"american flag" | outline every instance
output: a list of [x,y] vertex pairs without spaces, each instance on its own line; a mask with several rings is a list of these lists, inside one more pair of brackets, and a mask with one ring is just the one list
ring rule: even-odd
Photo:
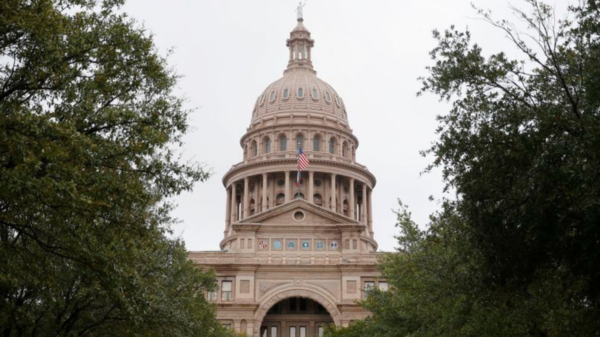
[[305,170],[308,166],[309,164],[309,160],[306,154],[303,152],[301,146],[299,149],[298,155],[297,166],[298,172],[297,176],[296,187],[300,186],[299,185],[300,180],[301,176],[301,171]]

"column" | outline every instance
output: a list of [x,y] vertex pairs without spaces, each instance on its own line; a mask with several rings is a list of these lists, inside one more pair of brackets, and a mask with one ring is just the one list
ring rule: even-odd
[[349,199],[350,197],[349,204],[349,217],[353,219],[355,219],[354,210],[355,212],[355,206],[354,187],[354,178],[350,178],[350,184],[349,189],[350,187],[349,194],[350,192]]
[[308,202],[312,203],[314,202],[313,198],[314,192],[314,171],[309,171],[308,193]]
[[366,183],[363,183],[362,188],[362,211],[361,209],[362,219],[359,220],[366,225],[367,225],[367,215],[366,217],[367,209],[367,187]]
[[235,182],[231,184],[231,218],[230,222],[231,224],[237,221],[237,198],[236,194],[237,190],[237,185]]
[[262,193],[262,212],[265,212],[267,209],[267,175],[268,174],[264,173],[262,175],[263,182]]
[[368,193],[368,201],[367,222],[370,235],[371,237],[373,233],[372,224],[373,221],[372,216],[372,190],[369,190]]
[[338,188],[336,183],[337,198],[338,199],[340,208],[338,213],[343,214],[343,210],[344,192],[344,180],[342,177],[340,180],[340,187]]
[[290,171],[285,171],[285,202],[289,202],[290,200]]
[[225,230],[225,236],[228,231],[231,223],[232,222],[231,211],[231,202],[230,204],[231,196],[231,185],[226,191],[226,214],[225,221],[226,225]]
[[243,218],[247,218],[249,214],[249,178],[245,176],[244,181],[243,201],[243,209],[242,216]]
[[336,176],[335,174],[331,174],[331,206],[330,204],[331,210],[336,211]]

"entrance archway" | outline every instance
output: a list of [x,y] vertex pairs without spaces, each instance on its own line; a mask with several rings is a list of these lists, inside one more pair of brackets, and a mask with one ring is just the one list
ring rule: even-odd
[[301,297],[291,297],[279,301],[268,310],[261,323],[260,332],[260,337],[323,337],[325,326],[333,324],[333,319],[327,310],[319,303],[309,298]]
[[317,337],[324,326],[332,323],[338,325],[341,323],[341,315],[332,297],[317,290],[304,288],[297,288],[280,291],[265,296],[255,314],[255,327],[254,332],[255,336],[276,337],[293,337],[295,332],[295,337]]

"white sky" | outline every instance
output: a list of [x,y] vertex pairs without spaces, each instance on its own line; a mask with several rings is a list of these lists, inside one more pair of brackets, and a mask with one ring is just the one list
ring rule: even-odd
[[[440,173],[420,175],[431,159],[420,157],[419,151],[427,149],[435,139],[436,116],[448,110],[450,106],[431,95],[417,98],[415,94],[421,86],[417,77],[427,75],[425,67],[432,64],[428,52],[436,46],[431,34],[432,29],[445,30],[453,24],[462,31],[468,26],[474,39],[488,54],[504,50],[511,58],[519,55],[501,31],[478,19],[470,4],[492,10],[494,17],[514,19],[509,4],[529,10],[525,1],[483,0],[431,0],[411,1],[389,0],[356,1],[352,0],[309,0],[304,10],[304,24],[310,30],[315,41],[312,57],[317,76],[332,85],[345,101],[350,125],[360,142],[356,161],[367,166],[378,180],[373,194],[374,230],[381,251],[392,251],[396,245],[395,210],[398,198],[410,206],[415,221],[422,225],[427,224],[429,214],[438,209],[439,203],[427,201],[430,194],[438,201],[442,196],[443,186]],[[178,93],[187,97],[187,108],[197,108],[190,118],[193,129],[185,139],[184,157],[202,162],[213,169],[215,175],[204,183],[198,183],[193,192],[180,195],[174,200],[179,206],[173,214],[182,221],[173,230],[185,240],[188,250],[218,250],[224,231],[226,193],[221,179],[232,165],[243,160],[239,140],[249,125],[255,100],[270,83],[281,77],[289,56],[285,41],[296,24],[297,0],[203,0],[189,1],[129,0],[123,10],[154,34],[154,41],[163,55],[172,48],[169,64],[183,77],[179,83]],[[568,0],[551,3],[564,13]]]

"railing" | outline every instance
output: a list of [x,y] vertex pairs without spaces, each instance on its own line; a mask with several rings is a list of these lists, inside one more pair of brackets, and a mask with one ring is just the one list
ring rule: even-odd
[[377,257],[380,253],[375,253],[345,256],[340,253],[302,254],[271,253],[265,252],[258,252],[254,255],[250,256],[246,253],[208,252],[191,252],[188,257],[195,263],[203,265],[251,264],[265,264],[288,265],[332,265],[355,264],[370,264],[377,263]]
[[[296,158],[298,152],[294,151],[279,151],[275,152],[271,152],[266,154],[261,154],[247,159],[243,162],[233,165],[232,168],[235,168],[241,165],[245,164],[249,164],[266,160],[281,159],[292,158]],[[352,161],[351,159],[342,157],[338,155],[326,153],[308,153],[309,159],[313,159],[328,160],[346,163],[355,165],[360,167],[366,170],[366,166],[357,163]]]

